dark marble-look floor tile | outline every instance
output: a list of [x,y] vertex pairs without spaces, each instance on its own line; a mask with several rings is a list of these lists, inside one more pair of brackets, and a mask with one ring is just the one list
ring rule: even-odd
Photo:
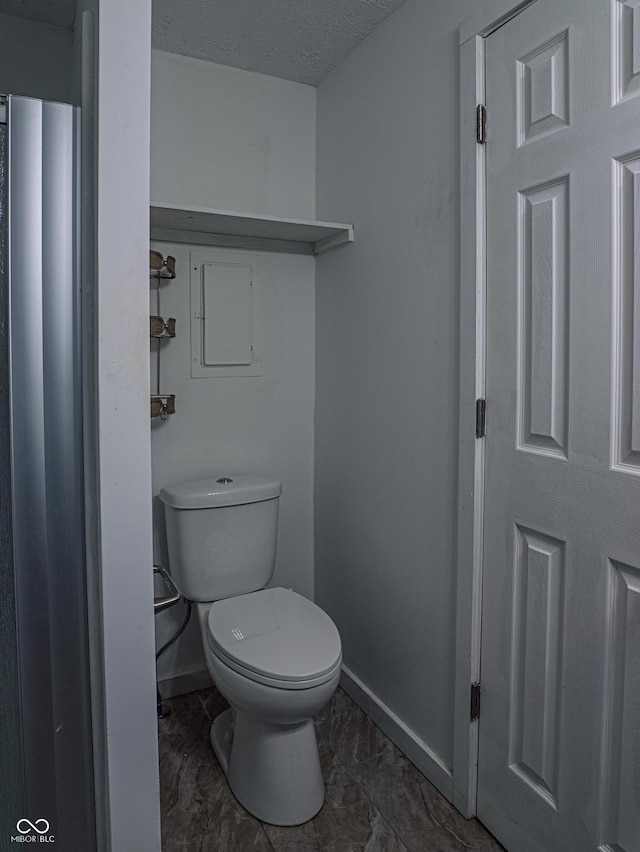
[[327,744],[346,765],[353,765],[383,753],[394,747],[391,743],[342,689],[338,689],[329,703],[316,717],[315,722],[319,741]]
[[230,852],[273,852],[273,848],[260,822],[245,812],[234,800],[230,801],[224,794],[220,795],[211,794],[208,808],[204,810],[199,808],[194,811],[192,823],[182,826],[182,830],[176,830],[175,826],[167,830],[163,821],[162,852]]
[[199,693],[195,692],[171,698],[162,702],[169,710],[168,715],[158,719],[158,732],[160,736],[180,730],[194,729],[206,716],[201,703],[198,699]]
[[213,765],[213,756],[200,736],[195,737],[189,742],[175,734],[168,734],[160,741],[160,764],[161,810],[164,829],[180,834],[194,827],[194,817],[205,818],[208,805],[206,791],[210,791],[219,785],[217,767]]
[[245,821],[235,824],[228,819],[222,813],[220,821],[213,832],[202,831],[192,832],[181,837],[168,837],[163,829],[162,844],[162,852],[274,852],[273,847],[267,837],[261,825],[249,823]]
[[482,826],[477,820],[469,820],[463,830],[455,829],[449,826],[441,826],[428,833],[425,837],[425,845],[413,848],[422,852],[506,852],[503,848]]
[[502,848],[476,820],[466,820],[396,747],[356,766],[358,780],[367,794],[380,810],[410,850],[421,852],[432,849],[437,850],[469,849],[498,850]]
[[197,698],[206,715],[211,723],[217,716],[228,709],[229,705],[225,698],[221,695],[215,687],[212,687],[207,689],[198,691],[194,694]]
[[270,840],[275,852],[407,852],[407,848],[397,836],[380,812],[366,795],[345,766],[334,756],[330,765],[325,768],[326,794],[324,805],[318,814],[309,822],[301,826],[285,827],[265,825],[265,831]]

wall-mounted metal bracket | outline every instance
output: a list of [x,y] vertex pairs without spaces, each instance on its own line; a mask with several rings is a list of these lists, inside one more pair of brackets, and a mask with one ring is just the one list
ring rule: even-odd
[[158,417],[162,420],[166,420],[167,416],[175,413],[175,394],[167,395],[155,394],[157,395],[151,395],[150,402],[150,413],[152,418]]
[[176,276],[176,262],[174,257],[169,256],[165,259],[161,253],[150,249],[149,271],[150,277],[157,279],[174,279]]
[[163,317],[151,315],[150,318],[150,337],[155,338],[173,338],[177,335],[175,329],[176,323],[175,318],[170,318],[166,320]]

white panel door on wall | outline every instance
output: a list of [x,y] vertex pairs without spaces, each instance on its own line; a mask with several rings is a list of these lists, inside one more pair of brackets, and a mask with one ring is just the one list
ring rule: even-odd
[[487,415],[482,644],[482,708],[479,731],[478,816],[512,852],[640,852],[640,0],[539,0],[486,39],[487,159]]

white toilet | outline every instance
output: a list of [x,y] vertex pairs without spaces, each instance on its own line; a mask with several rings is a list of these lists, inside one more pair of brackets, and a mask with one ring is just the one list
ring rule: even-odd
[[341,644],[338,630],[328,615],[306,598],[284,588],[263,589],[272,577],[275,562],[278,509],[281,486],[278,481],[256,476],[233,476],[185,482],[159,491],[165,510],[170,569],[184,597],[196,602],[206,660],[212,679],[231,707],[214,721],[210,735],[213,749],[239,802],[259,820],[278,825],[296,825],[313,818],[324,802],[324,790],[312,717],[330,699],[338,684],[341,666]]

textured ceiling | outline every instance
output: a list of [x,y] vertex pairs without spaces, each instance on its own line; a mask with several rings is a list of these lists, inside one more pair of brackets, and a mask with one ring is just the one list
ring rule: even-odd
[[308,84],[315,85],[352,50],[374,30],[404,0],[153,0],[152,46],[157,49]]
[[[152,45],[158,49],[308,84],[315,85],[404,1],[402,0],[153,0]],[[0,12],[69,28],[74,24],[76,0],[0,0]]]
[[0,0],[0,12],[67,28],[71,28],[74,22],[76,6],[76,0]]

